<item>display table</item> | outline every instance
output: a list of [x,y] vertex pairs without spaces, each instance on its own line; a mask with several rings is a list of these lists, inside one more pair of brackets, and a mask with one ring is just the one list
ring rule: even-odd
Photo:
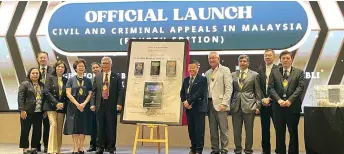
[[305,147],[308,154],[344,154],[344,108],[334,107],[304,107],[304,129]]

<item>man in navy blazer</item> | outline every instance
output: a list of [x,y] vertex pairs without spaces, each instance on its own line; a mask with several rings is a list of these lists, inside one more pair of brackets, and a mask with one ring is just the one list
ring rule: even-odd
[[191,60],[188,65],[188,69],[190,76],[185,78],[180,92],[181,101],[186,109],[186,112],[188,124],[188,129],[189,137],[191,141],[191,145],[189,154],[201,154],[203,150],[204,144],[205,119],[205,115],[207,111],[207,94],[208,90],[207,85],[207,79],[201,75],[198,74],[199,68],[198,66],[199,62],[195,60]]

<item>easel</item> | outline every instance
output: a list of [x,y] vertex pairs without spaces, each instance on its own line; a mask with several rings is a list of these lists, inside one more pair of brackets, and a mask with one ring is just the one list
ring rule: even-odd
[[[133,147],[132,154],[136,154],[137,144],[139,142],[159,143],[158,144],[158,153],[161,153],[161,150],[160,143],[165,143],[165,154],[168,154],[168,125],[164,124],[142,124],[138,123],[136,126],[136,133]],[[149,139],[139,139],[139,134],[141,126],[142,126],[142,132],[144,127],[145,126],[149,128],[150,128],[150,135]],[[160,139],[160,127],[164,127],[165,138],[164,139]],[[153,138],[154,134],[154,128],[156,128],[157,132],[157,139],[155,139]]]

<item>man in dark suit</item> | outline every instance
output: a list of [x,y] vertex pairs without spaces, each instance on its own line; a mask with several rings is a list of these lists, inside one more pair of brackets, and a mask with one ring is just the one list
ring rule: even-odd
[[116,72],[111,72],[112,65],[112,61],[110,57],[103,57],[101,61],[101,65],[103,72],[95,77],[93,85],[93,97],[91,103],[91,110],[96,112],[98,133],[97,144],[98,148],[95,154],[103,154],[105,146],[105,139],[107,139],[108,147],[108,151],[112,154],[116,151],[116,143],[117,121],[117,116],[118,112],[122,109],[123,100],[123,96],[122,92],[123,92],[122,82],[120,76],[115,73]]
[[[42,75],[41,82],[45,84],[46,84],[46,80],[47,80],[54,70],[51,66],[48,65],[49,61],[49,57],[47,52],[43,51],[42,51],[37,54],[37,60],[39,64],[39,68]],[[44,113],[43,118],[43,136],[44,152],[47,153],[48,144],[50,129],[50,125],[49,120],[46,113]],[[41,151],[41,145],[40,146],[39,144],[38,151]]]
[[[90,142],[90,148],[86,151],[89,152],[96,151],[97,147],[97,142],[96,144],[97,138],[97,125],[96,114],[94,113],[92,113],[93,119],[92,127],[92,132]],[[93,71],[93,76],[91,80],[93,84],[95,76],[99,75],[101,72],[101,65],[98,63],[97,62],[93,62],[91,65],[92,73]]]
[[[261,143],[262,147],[262,154],[271,154],[270,133],[270,118],[273,122],[273,116],[271,104],[272,104],[272,99],[268,90],[269,77],[271,73],[272,70],[277,69],[278,69],[278,66],[274,64],[273,63],[275,59],[275,54],[274,50],[270,49],[267,49],[264,53],[264,59],[265,65],[261,67],[258,68],[257,72],[259,73],[259,77],[260,87],[262,94],[263,97],[262,102],[262,106],[260,112],[261,121],[262,139]],[[278,153],[276,148],[275,152]]]
[[206,77],[204,77],[198,74],[199,69],[198,65],[198,61],[193,60],[188,63],[188,69],[190,76],[184,79],[182,87],[180,93],[181,101],[186,109],[187,120],[188,122],[188,129],[189,137],[191,141],[191,150],[188,154],[201,154],[203,150],[204,144],[205,119],[205,115],[207,111],[207,81]]
[[300,69],[291,66],[292,64],[292,58],[291,53],[287,51],[283,51],[280,55],[280,60],[282,64],[281,68],[273,70],[270,75],[269,84],[268,88],[271,95],[274,103],[272,104],[273,114],[275,125],[277,141],[277,147],[279,154],[286,154],[285,136],[286,130],[286,124],[290,135],[289,149],[288,147],[288,154],[299,154],[298,127],[300,116],[302,100],[301,101],[301,96],[304,90],[304,72]]

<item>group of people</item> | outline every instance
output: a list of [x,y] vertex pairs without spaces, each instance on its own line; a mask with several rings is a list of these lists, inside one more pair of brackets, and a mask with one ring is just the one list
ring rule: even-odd
[[[96,151],[97,154],[102,154],[106,148],[110,154],[116,152],[116,139],[117,117],[118,111],[122,110],[123,100],[123,88],[121,78],[117,73],[111,72],[112,65],[112,61],[110,57],[103,57],[100,64],[95,62],[91,64],[92,70],[95,76],[91,79],[84,76],[86,68],[86,61],[82,59],[76,60],[73,64],[73,68],[77,75],[68,78],[65,76],[67,72],[67,66],[65,62],[58,60],[53,67],[48,66],[49,57],[47,52],[39,52],[37,58],[39,65],[28,70],[26,80],[21,82],[18,93],[18,105],[20,112],[21,133],[20,138],[20,148],[23,148],[23,154],[35,154],[41,150],[42,122],[44,127],[43,132],[44,153],[59,154],[61,149],[62,141],[62,134],[71,135],[74,143],[73,154],[84,154],[83,146],[85,135],[91,135],[91,148],[87,151]],[[29,133],[32,126],[31,149],[29,145]]]
[[[180,93],[181,101],[186,110],[189,137],[191,141],[190,154],[201,154],[204,148],[205,116],[208,114],[212,154],[228,154],[229,132],[228,113],[231,112],[235,147],[234,152],[238,154],[243,152],[247,154],[253,153],[252,147],[253,143],[253,130],[255,115],[260,113],[262,132],[262,146],[263,154],[271,154],[270,133],[270,124],[272,119],[276,132],[276,154],[286,154],[285,134],[287,125],[290,136],[288,154],[298,154],[298,126],[302,103],[301,98],[304,88],[304,72],[298,68],[292,67],[292,54],[284,50],[279,56],[281,67],[273,64],[276,55],[273,50],[269,49],[264,52],[265,65],[259,68],[257,72],[249,69],[250,59],[248,55],[240,55],[238,59],[239,70],[231,73],[229,68],[220,64],[220,55],[216,52],[212,52],[207,56],[211,68],[205,73],[205,77],[199,74],[199,62],[193,60],[188,63],[188,70],[191,75],[184,79]],[[41,150],[42,122],[44,127],[43,132],[44,153],[60,154],[62,142],[62,134],[71,135],[74,143],[73,154],[84,154],[83,146],[85,135],[91,135],[90,149],[87,151],[96,151],[96,154],[102,154],[106,149],[110,154],[116,151],[117,114],[122,108],[124,100],[124,93],[121,78],[117,73],[111,72],[112,62],[111,57],[103,57],[100,64],[95,62],[90,65],[95,76],[91,79],[84,76],[86,68],[86,61],[82,59],[76,60],[73,65],[76,75],[67,79],[64,75],[68,72],[66,63],[60,60],[52,67],[48,65],[49,57],[47,52],[39,52],[37,58],[39,65],[28,70],[26,80],[21,83],[18,92],[18,104],[20,112],[21,133],[20,138],[20,146],[25,154],[35,154]],[[245,147],[243,148],[241,143],[243,122],[245,127]],[[31,127],[32,127],[31,149],[28,140]]]
[[[290,136],[288,154],[299,154],[298,129],[302,102],[301,97],[304,90],[304,72],[300,69],[292,67],[292,56],[291,52],[285,51],[281,52],[279,56],[281,67],[273,63],[276,56],[274,50],[269,49],[264,52],[264,59],[265,65],[260,67],[255,71],[249,69],[250,59],[248,55],[239,55],[238,60],[239,70],[231,73],[229,68],[220,64],[220,57],[218,53],[212,51],[208,56],[208,61],[211,67],[205,74],[205,77],[199,74],[199,61],[191,60],[188,65],[189,76],[184,79],[180,94],[181,101],[186,110],[189,137],[191,141],[191,145],[189,154],[201,154],[204,146],[205,120],[205,115],[208,115],[210,133],[211,149],[211,154],[227,154],[229,134],[228,125],[228,113],[231,112],[235,148],[233,153],[240,154],[243,152],[247,154],[253,153],[252,147],[253,143],[253,131],[255,115],[260,114],[262,134],[262,146],[263,154],[271,154],[270,133],[270,124],[272,119],[275,128],[276,136],[276,147],[275,152],[278,154],[287,154],[285,139],[287,125]],[[242,145],[242,127],[243,123],[245,127],[245,145],[243,149]]]

